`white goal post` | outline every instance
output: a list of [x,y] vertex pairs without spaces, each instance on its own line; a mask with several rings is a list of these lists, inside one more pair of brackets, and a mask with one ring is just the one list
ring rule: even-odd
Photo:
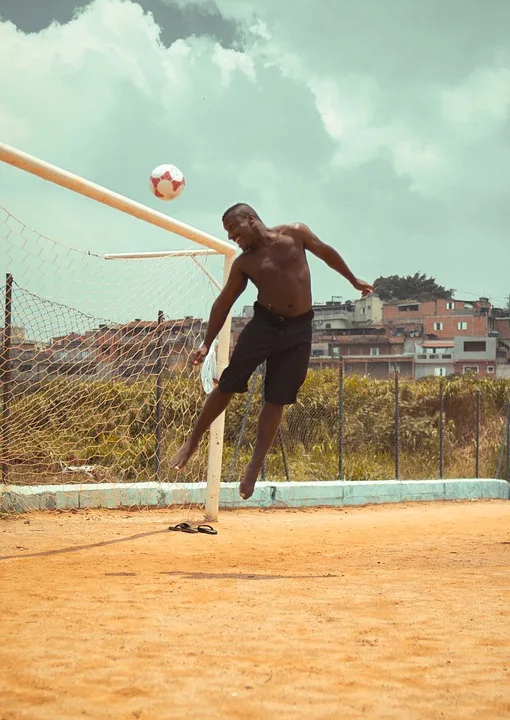
[[[222,282],[226,284],[235,256],[235,248],[229,243],[105,188],[10,146],[0,142],[0,161],[10,165],[89,198],[192,241],[208,249],[200,251],[199,250],[113,254],[105,255],[105,259],[111,260],[152,258],[169,255],[190,255],[208,276],[218,289],[222,287],[202,266],[195,256],[214,254],[224,255],[223,277]],[[211,424],[209,446],[205,516],[208,521],[217,521],[219,505],[225,413]],[[217,362],[218,374],[222,372],[229,360],[231,321],[230,313],[218,337]]]

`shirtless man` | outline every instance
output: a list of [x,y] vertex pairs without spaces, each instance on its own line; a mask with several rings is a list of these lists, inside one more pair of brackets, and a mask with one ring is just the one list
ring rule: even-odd
[[228,209],[223,216],[223,225],[230,240],[236,242],[242,252],[234,262],[227,283],[213,304],[203,345],[197,350],[191,361],[197,366],[203,362],[214,340],[222,328],[233,305],[246,288],[249,279],[258,288],[258,298],[254,305],[254,316],[240,334],[228,366],[221,375],[218,385],[209,395],[189,438],[170,461],[173,468],[181,469],[196,450],[202,437],[211,424],[226,408],[233,394],[247,391],[249,378],[258,366],[266,360],[264,402],[259,418],[255,449],[240,484],[239,491],[242,499],[248,499],[252,494],[266,455],[276,435],[285,405],[294,404],[307,373],[311,349],[313,317],[310,274],[305,251],[309,251],[347,279],[364,296],[374,291],[371,285],[355,277],[336,250],[320,241],[307,226],[302,224],[282,225],[272,228],[266,227],[254,209],[241,202]]

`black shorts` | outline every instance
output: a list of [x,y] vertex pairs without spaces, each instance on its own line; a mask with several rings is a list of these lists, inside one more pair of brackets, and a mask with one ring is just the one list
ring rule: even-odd
[[219,390],[223,392],[243,393],[247,391],[249,379],[258,366],[266,360],[266,370],[264,390],[264,400],[272,404],[279,405],[295,404],[297,398],[297,394],[306,377],[311,350],[313,310],[295,317],[283,317],[275,314],[257,302],[254,303],[254,316],[241,332],[227,368],[223,372],[219,381]]

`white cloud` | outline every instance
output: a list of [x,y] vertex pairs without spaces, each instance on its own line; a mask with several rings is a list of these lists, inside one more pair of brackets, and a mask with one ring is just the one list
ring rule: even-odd
[[[214,7],[241,26],[241,40],[233,50],[198,32],[164,47],[158,25],[137,3],[126,0],[95,0],[69,24],[52,26],[38,34],[25,35],[8,22],[0,23],[0,66],[10,70],[0,76],[0,135],[5,141],[222,237],[221,210],[240,199],[252,202],[269,222],[303,220],[340,249],[356,273],[371,279],[381,274],[427,271],[449,286],[476,285],[481,272],[495,276],[490,258],[461,262],[458,255],[488,242],[508,256],[509,210],[494,210],[510,182],[510,162],[502,138],[510,113],[510,63],[499,53],[501,18],[480,27],[467,2],[464,17],[470,28],[446,21],[438,3],[410,7],[408,2],[389,0],[395,16],[390,16],[388,3],[300,0],[288,5],[272,0],[179,0],[168,5]],[[183,241],[135,222],[10,169],[0,168],[3,203],[43,232],[84,247],[114,251],[182,246]],[[172,161],[185,171],[188,186],[178,202],[163,206],[148,194],[147,177],[152,167]],[[355,296],[346,282],[312,260],[317,300],[333,295]],[[427,233],[428,253],[417,268],[412,239]],[[504,271],[494,282],[496,295],[507,293]],[[445,243],[452,248],[452,261],[443,262]],[[488,215],[492,218],[489,237],[481,230]]]
[[231,49],[224,49],[221,45],[217,44],[214,48],[212,59],[213,63],[217,65],[221,70],[222,84],[226,87],[230,86],[232,75],[237,71],[243,72],[250,80],[255,80],[256,76],[254,62],[250,57],[243,53],[235,51]]
[[505,67],[480,68],[476,70],[456,86],[445,88],[440,93],[441,110],[445,119],[458,128],[470,133],[472,137],[477,135],[481,132],[491,132],[495,124],[504,123],[508,118],[510,106],[510,67]]

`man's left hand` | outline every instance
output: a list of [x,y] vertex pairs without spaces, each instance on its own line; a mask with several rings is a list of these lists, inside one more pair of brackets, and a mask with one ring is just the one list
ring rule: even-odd
[[365,297],[373,292],[373,286],[366,282],[362,280],[356,278],[352,283],[353,287],[360,291],[361,291],[362,297]]

